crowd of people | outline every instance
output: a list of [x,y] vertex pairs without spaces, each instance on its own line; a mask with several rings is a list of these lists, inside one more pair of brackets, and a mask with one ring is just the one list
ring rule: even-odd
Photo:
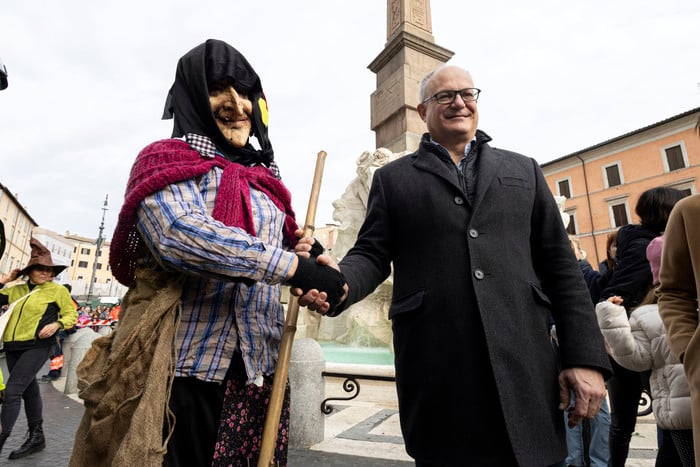
[[76,326],[80,328],[81,327],[91,326],[93,327],[105,325],[113,325],[118,322],[119,312],[121,308],[121,304],[116,304],[112,305],[98,305],[93,308],[91,305],[83,305],[78,308],[78,322]]
[[401,429],[407,451],[418,467],[481,465],[516,466],[625,466],[642,390],[650,389],[658,431],[657,467],[695,465],[692,442],[700,421],[700,374],[697,369],[697,292],[700,288],[699,195],[683,200],[680,191],[662,186],[645,191],[635,205],[639,223],[626,225],[608,235],[606,259],[594,268],[577,238],[567,235],[559,210],[535,159],[490,145],[492,138],[479,127],[478,89],[470,72],[453,65],[441,65],[421,79],[417,112],[428,128],[417,150],[378,169],[373,176],[365,219],[354,245],[337,264],[313,238],[301,237],[268,133],[269,110],[259,75],[237,48],[211,38],[179,58],[163,115],[174,122],[171,137],[148,144],[135,158],[110,251],[110,267],[115,278],[130,288],[118,307],[78,307],[67,289],[52,280],[64,266],[54,265],[49,251],[34,238],[29,264],[0,277],[0,306],[8,307],[2,337],[8,370],[0,415],[0,450],[11,434],[23,401],[29,428],[27,439],[9,458],[17,459],[46,448],[38,373],[48,359],[61,357],[61,337],[75,328],[120,322],[116,330],[96,340],[77,369],[85,411],[76,433],[70,465],[242,466],[256,464],[263,442],[271,436],[275,465],[287,465],[291,394],[284,380],[280,419],[270,434],[265,424],[285,322],[280,287],[287,284],[300,304],[331,318],[361,300],[393,273],[392,324]]

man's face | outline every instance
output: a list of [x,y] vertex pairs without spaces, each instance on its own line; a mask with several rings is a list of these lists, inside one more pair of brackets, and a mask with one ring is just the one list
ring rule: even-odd
[[[434,140],[444,145],[450,145],[462,142],[468,142],[472,140],[478,127],[478,110],[476,101],[466,102],[458,94],[450,104],[439,104],[434,98],[419,104],[417,108],[420,116],[426,123],[428,131]],[[434,74],[427,84],[426,91],[426,97],[431,96],[441,91],[458,90],[475,87],[471,78],[464,70],[457,67],[445,67]]]
[[251,121],[252,109],[252,103],[246,95],[237,93],[233,86],[229,82],[211,85],[209,92],[210,105],[218,127],[227,140],[236,148],[244,147],[248,141],[251,131],[252,125]]

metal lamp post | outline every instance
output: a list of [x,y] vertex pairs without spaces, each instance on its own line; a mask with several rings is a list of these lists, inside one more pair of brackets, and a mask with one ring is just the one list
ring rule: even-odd
[[93,264],[91,278],[87,298],[87,302],[91,307],[91,303],[93,292],[96,274],[98,260],[100,255],[101,248],[104,240],[103,235],[105,214],[106,214],[108,203],[108,195],[107,193],[102,209],[103,211],[101,223],[99,227],[99,231],[98,236],[96,240],[96,247],[95,258]]

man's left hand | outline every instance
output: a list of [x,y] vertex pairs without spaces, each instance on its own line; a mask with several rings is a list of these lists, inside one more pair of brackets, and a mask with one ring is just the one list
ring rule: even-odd
[[[568,410],[568,425],[571,429],[576,426],[585,418],[593,419],[600,410],[603,400],[606,396],[606,390],[604,380],[602,374],[596,370],[589,368],[575,367],[562,370],[559,376],[560,398],[559,410]],[[570,396],[572,390],[575,396],[575,405],[570,407],[571,398]]]

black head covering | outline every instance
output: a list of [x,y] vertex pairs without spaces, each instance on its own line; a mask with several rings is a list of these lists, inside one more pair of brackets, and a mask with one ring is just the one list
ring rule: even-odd
[[[180,137],[190,133],[208,136],[222,154],[232,161],[247,165],[262,163],[269,166],[274,157],[267,129],[267,104],[258,75],[242,54],[224,41],[210,39],[191,50],[178,61],[175,80],[167,96],[163,119],[174,118],[173,137]],[[261,148],[257,150],[248,142],[244,148],[236,148],[226,139],[219,129],[211,109],[209,98],[209,85],[227,78],[232,79],[237,92],[246,94],[253,104],[252,125],[252,133],[257,139]]]
[[0,90],[5,90],[8,86],[8,76],[7,69],[1,59],[0,62]]

